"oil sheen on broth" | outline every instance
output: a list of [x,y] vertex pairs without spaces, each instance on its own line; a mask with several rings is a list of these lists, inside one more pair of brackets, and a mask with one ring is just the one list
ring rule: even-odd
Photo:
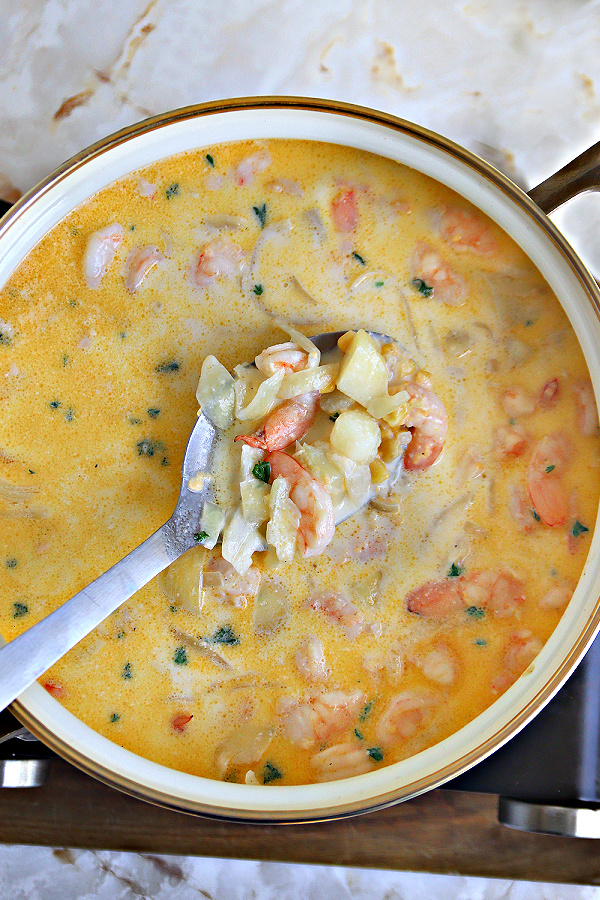
[[[448,434],[441,457],[421,471],[403,471],[394,491],[341,525],[323,554],[275,565],[271,554],[259,553],[243,578],[220,570],[219,549],[193,548],[170,574],[151,582],[40,679],[48,691],[84,722],[114,742],[159,763],[197,775],[259,784],[305,783],[366,772],[409,756],[445,738],[486,709],[527,667],[553,631],[581,573],[597,512],[599,485],[597,416],[584,358],[563,310],[531,262],[502,231],[448,189],[405,167],[358,151],[319,143],[274,141],[217,146],[165,160],[101,191],[60,223],[28,256],[1,292],[0,553],[2,634],[9,640],[63,602],[141,542],[170,516],[178,493],[183,450],[197,411],[195,392],[203,359],[213,353],[228,369],[286,338],[274,322],[279,317],[306,334],[362,328],[395,336],[429,376],[448,413]],[[85,253],[92,234],[118,224],[115,253],[95,280]],[[379,455],[398,436],[385,427]],[[202,604],[196,613],[188,611],[191,597]]]

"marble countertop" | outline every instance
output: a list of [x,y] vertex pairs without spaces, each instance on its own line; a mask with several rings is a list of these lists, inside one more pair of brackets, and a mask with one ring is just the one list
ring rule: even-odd
[[[188,104],[241,95],[286,94],[337,99],[382,109],[438,131],[489,160],[527,190],[600,138],[600,0],[403,0],[324,0],[308,5],[298,0],[231,0],[226,4],[196,0],[101,0],[0,0],[0,197],[14,199],[74,153],[107,134],[150,115]],[[241,862],[235,864],[189,858],[161,863],[134,855],[0,846],[0,893],[4,897],[59,897],[52,885],[61,882],[60,897],[168,897],[176,888],[178,898],[205,896],[218,898],[310,896],[344,897],[540,897],[538,887],[485,880],[334,869]],[[600,198],[590,194],[570,203],[553,217],[594,272],[600,272]],[[545,887],[544,897],[579,898],[597,896],[596,888]]]

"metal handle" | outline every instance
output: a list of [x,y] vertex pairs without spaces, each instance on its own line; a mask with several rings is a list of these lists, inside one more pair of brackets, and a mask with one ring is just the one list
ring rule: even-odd
[[173,524],[170,520],[127,556],[47,617],[0,649],[0,710],[7,706],[80,640],[184,551],[186,547],[173,546]]
[[587,191],[600,190],[600,143],[596,143],[547,179],[528,192],[529,197],[547,214],[551,212],[580,193]]

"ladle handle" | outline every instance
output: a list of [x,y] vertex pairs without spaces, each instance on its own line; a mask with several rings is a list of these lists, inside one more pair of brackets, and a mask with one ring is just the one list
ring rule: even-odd
[[0,648],[0,711],[7,706],[66,653],[124,602],[170,564],[185,548],[178,550],[169,546],[172,533],[170,520],[123,559],[48,616],[14,639]]
[[600,190],[600,143],[596,143],[551,176],[528,192],[529,197],[547,214],[579,194],[586,191]]

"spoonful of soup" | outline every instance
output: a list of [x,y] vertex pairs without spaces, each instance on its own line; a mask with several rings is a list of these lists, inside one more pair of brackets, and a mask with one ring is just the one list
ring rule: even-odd
[[222,559],[241,576],[249,570],[254,552],[269,552],[278,560],[289,562],[297,554],[308,557],[323,553],[334,538],[335,527],[376,497],[390,492],[402,469],[419,471],[430,467],[442,453],[447,431],[447,414],[428,377],[396,341],[379,333],[362,331],[323,334],[311,339],[285,326],[291,340],[265,349],[252,364],[237,365],[232,375],[214,356],[204,360],[197,392],[200,410],[185,451],[179,497],[172,517],[139,547],[44,619],[0,649],[0,709],[6,706],[133,594],[198,544],[212,550],[220,541]]

